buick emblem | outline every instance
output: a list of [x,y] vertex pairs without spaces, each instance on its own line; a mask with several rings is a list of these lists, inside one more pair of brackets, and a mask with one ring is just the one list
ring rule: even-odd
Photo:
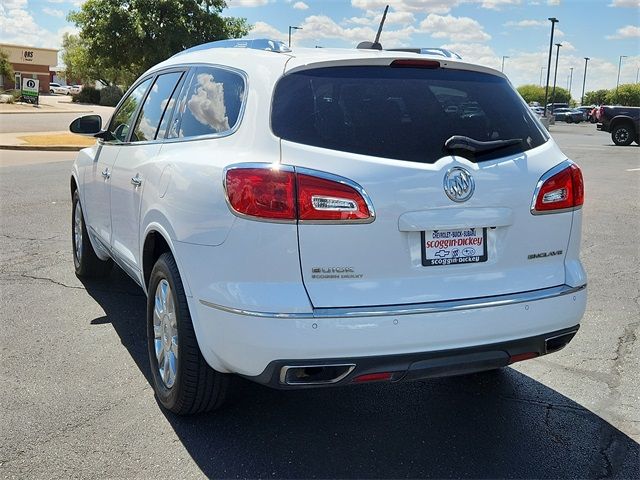
[[453,167],[445,175],[443,183],[444,191],[449,198],[455,202],[463,202],[469,199],[473,195],[475,187],[475,183],[470,173],[465,169],[461,167]]

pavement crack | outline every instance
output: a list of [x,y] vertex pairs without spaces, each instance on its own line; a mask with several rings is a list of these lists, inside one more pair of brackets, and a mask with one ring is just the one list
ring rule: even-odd
[[47,277],[41,277],[32,275],[24,274],[20,274],[20,276],[24,278],[28,278],[34,280],[41,280],[50,282],[56,285],[62,286],[62,287],[66,288],[82,290],[86,290],[86,288],[85,287],[69,285],[66,284]]
[[36,237],[26,237],[18,236],[14,235],[0,234],[0,237],[6,238],[11,240],[30,241],[47,241],[55,239],[61,237],[62,235],[60,234],[49,237],[42,238]]

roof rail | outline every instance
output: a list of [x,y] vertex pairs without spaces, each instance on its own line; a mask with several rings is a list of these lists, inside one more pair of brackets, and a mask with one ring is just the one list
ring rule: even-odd
[[175,57],[187,53],[215,48],[242,48],[251,49],[281,53],[286,53],[291,51],[284,42],[268,39],[261,38],[263,39],[230,39],[211,42],[195,46],[173,55]]
[[386,49],[389,51],[399,51],[416,53],[420,54],[440,56],[447,58],[451,58],[460,60],[463,58],[458,54],[447,49],[439,48],[397,48],[393,49]]

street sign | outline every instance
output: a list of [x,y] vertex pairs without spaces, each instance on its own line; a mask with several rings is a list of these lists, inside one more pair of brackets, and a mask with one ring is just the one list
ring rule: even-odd
[[31,78],[22,78],[22,83],[21,94],[24,100],[27,101],[34,102],[38,105],[39,93],[39,80]]

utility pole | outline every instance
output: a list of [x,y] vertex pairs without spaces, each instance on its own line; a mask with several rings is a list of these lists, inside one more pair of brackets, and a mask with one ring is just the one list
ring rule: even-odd
[[584,57],[585,61],[584,73],[583,82],[582,92],[581,101],[581,106],[584,105],[584,101],[585,87],[586,81],[587,69],[588,61],[591,59],[588,57]]
[[549,83],[550,71],[552,54],[553,40],[554,35],[555,23],[559,22],[558,18],[552,17],[547,19],[552,22],[550,41],[549,53],[548,57],[547,74],[545,88],[544,108],[543,115],[545,118],[547,115],[547,106]]
[[619,65],[617,77],[616,92],[616,102],[618,102],[618,90],[619,86],[621,69],[622,59],[628,57],[625,55],[621,55],[619,58]]
[[542,88],[543,84],[543,71],[547,68],[543,66],[541,68],[540,75],[540,79],[539,84]]
[[568,89],[570,94],[571,94],[572,86],[572,79],[574,67],[570,67],[570,74],[569,85]]
[[552,115],[554,110],[555,97],[555,93],[557,76],[558,66],[559,54],[559,50],[562,45],[561,43],[556,43],[558,44],[555,44],[557,48],[556,59],[554,75],[553,89],[552,94],[551,102],[552,104],[551,111]]
[[511,58],[508,56],[502,56],[502,63],[501,72],[504,72],[504,69],[505,59]]
[[292,30],[302,30],[302,27],[296,26],[289,26],[288,37],[289,37],[288,46],[291,47],[291,44]]

